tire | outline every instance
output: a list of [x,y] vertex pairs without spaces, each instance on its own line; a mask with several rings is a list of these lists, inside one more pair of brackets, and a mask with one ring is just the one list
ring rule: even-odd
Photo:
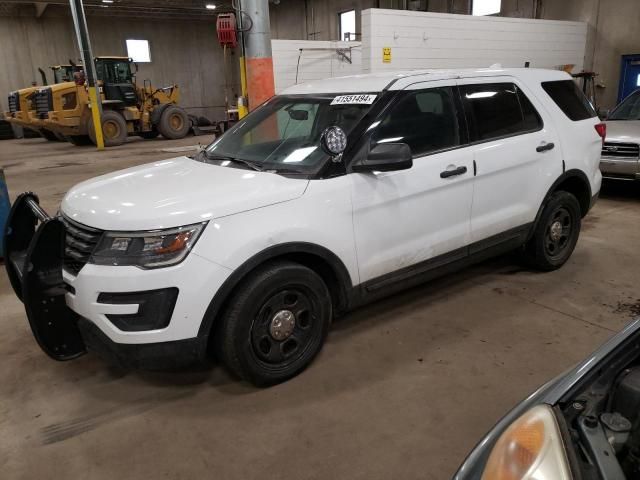
[[66,140],[70,143],[76,146],[87,146],[92,144],[91,138],[87,135],[71,135],[66,137]]
[[141,138],[146,139],[154,139],[158,137],[160,132],[159,133],[156,129],[144,132],[139,132],[138,134]]
[[49,141],[60,141],[59,137],[52,131],[47,129],[41,129],[39,132],[42,137]]
[[188,133],[191,126],[189,118],[186,112],[182,109],[172,104],[163,111],[157,126],[158,131],[167,139],[180,139],[185,137]]
[[524,259],[528,265],[542,271],[550,271],[558,269],[567,262],[574,250],[577,243],[580,231],[582,218],[580,204],[574,195],[565,191],[559,191],[552,194],[546,204],[539,219],[532,237],[524,247]]
[[288,261],[277,261],[258,268],[249,278],[242,282],[216,325],[213,338],[213,345],[217,356],[234,374],[258,387],[264,387],[280,383],[294,377],[309,365],[321,349],[327,335],[332,315],[331,298],[327,287],[319,275],[307,267]]
[[[121,114],[114,110],[104,110],[101,119],[104,143],[106,147],[116,146],[124,144],[127,138],[127,127],[125,119]],[[93,118],[90,118],[88,124],[88,134],[93,144],[97,143],[94,129]]]

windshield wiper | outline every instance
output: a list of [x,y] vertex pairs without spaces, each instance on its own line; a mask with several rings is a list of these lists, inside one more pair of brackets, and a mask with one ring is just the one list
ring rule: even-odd
[[254,170],[259,171],[264,171],[261,167],[255,163],[250,161],[238,158],[222,155],[218,155],[210,154],[207,150],[203,150],[200,152],[207,160],[222,161],[228,161],[242,164],[249,167]]

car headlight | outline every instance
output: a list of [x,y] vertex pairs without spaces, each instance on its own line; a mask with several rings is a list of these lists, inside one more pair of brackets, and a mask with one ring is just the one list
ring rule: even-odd
[[540,405],[533,408],[520,417],[505,430],[496,443],[489,457],[482,476],[482,480],[568,480],[572,479],[563,441],[553,412],[548,405]]
[[142,268],[155,268],[171,266],[179,263],[185,258],[196,242],[207,223],[200,223],[176,228],[145,232],[105,232],[100,240],[89,261],[95,264],[101,265],[136,266]]

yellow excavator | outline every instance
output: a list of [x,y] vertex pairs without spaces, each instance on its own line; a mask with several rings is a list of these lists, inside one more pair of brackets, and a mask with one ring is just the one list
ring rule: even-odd
[[[42,122],[35,118],[35,111],[34,94],[43,87],[34,86],[10,92],[8,96],[8,104],[9,110],[3,113],[5,120],[12,124],[35,131],[48,140],[55,141],[65,139],[61,135],[47,129]],[[53,73],[53,78],[54,84],[63,82],[67,82],[72,79],[75,71],[79,71],[82,67],[75,64],[57,65],[49,67]],[[47,79],[44,71],[39,67],[43,85],[47,85]]]
[[[145,80],[142,86],[137,85],[131,69],[133,62],[129,57],[95,57],[95,65],[102,106],[102,128],[105,146],[114,146],[123,144],[129,135],[137,135],[147,139],[156,137],[161,133],[165,138],[174,139],[185,137],[191,128],[191,123],[187,112],[177,105],[179,100],[179,90],[177,85],[161,88],[154,88],[149,81]],[[68,82],[39,89],[35,95],[36,116],[44,120],[45,128],[65,137],[73,144],[80,145],[96,142],[87,88],[82,73],[75,73],[75,83]]]

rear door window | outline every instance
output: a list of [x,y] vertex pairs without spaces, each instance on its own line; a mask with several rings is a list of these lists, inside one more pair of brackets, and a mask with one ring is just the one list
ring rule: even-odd
[[542,82],[542,87],[545,91],[565,114],[571,121],[579,121],[598,116],[591,104],[573,80],[562,80],[558,81]]
[[470,124],[473,141],[486,141],[536,131],[542,128],[542,121],[538,113],[526,96],[515,84],[508,83],[462,85],[460,89],[468,119]]
[[372,138],[374,143],[395,143],[399,142],[408,144],[414,157],[423,156],[434,152],[461,146],[461,130],[452,87],[438,87],[409,93],[396,104],[375,131]]

